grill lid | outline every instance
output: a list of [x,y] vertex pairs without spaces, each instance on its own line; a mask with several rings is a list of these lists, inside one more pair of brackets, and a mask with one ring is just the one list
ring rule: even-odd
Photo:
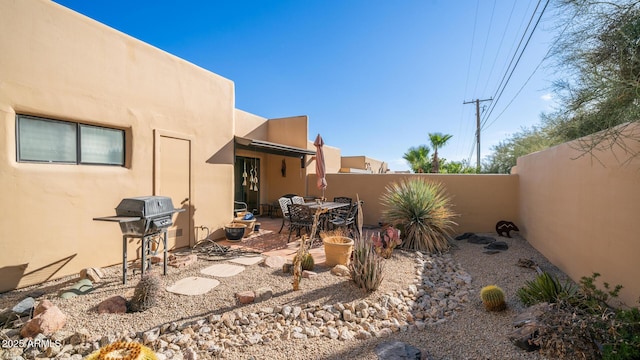
[[163,196],[144,196],[142,197],[124,198],[116,208],[116,216],[133,217],[140,217],[144,219],[154,218],[169,215],[184,210],[174,208],[171,198]]

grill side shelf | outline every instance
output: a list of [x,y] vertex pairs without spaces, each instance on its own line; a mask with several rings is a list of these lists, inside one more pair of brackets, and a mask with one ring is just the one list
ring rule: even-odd
[[117,216],[110,216],[106,217],[101,217],[93,218],[94,221],[100,221],[117,222],[122,223],[138,221],[142,219],[141,217],[137,217]]

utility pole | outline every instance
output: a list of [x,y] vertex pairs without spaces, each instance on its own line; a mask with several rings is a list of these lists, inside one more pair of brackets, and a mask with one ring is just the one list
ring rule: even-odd
[[480,118],[480,102],[489,101],[494,100],[491,98],[487,99],[481,99],[483,100],[478,99],[470,101],[463,102],[463,104],[467,104],[474,103],[476,104],[476,124],[477,128],[476,132],[477,144],[477,162],[476,169],[477,173],[480,173],[480,163],[481,159],[480,146],[480,135],[481,131]]

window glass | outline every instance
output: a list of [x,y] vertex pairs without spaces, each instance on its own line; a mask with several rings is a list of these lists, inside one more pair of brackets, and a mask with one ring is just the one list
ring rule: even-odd
[[18,157],[20,161],[56,162],[77,163],[77,145],[76,124],[72,123],[38,118],[23,116],[18,116]]
[[80,163],[124,165],[124,131],[120,130],[86,125],[80,125]]

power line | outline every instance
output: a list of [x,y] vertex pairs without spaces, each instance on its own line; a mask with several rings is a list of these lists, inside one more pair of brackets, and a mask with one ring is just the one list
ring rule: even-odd
[[547,7],[549,3],[549,0],[547,0],[537,20],[521,50],[518,56],[517,52],[525,38],[528,30],[535,17],[536,12],[539,7],[542,0],[539,0],[522,37],[519,44],[503,77],[494,94],[495,101],[491,104],[487,112],[482,121],[482,128],[486,124],[488,119],[491,115],[502,95],[521,59]]

